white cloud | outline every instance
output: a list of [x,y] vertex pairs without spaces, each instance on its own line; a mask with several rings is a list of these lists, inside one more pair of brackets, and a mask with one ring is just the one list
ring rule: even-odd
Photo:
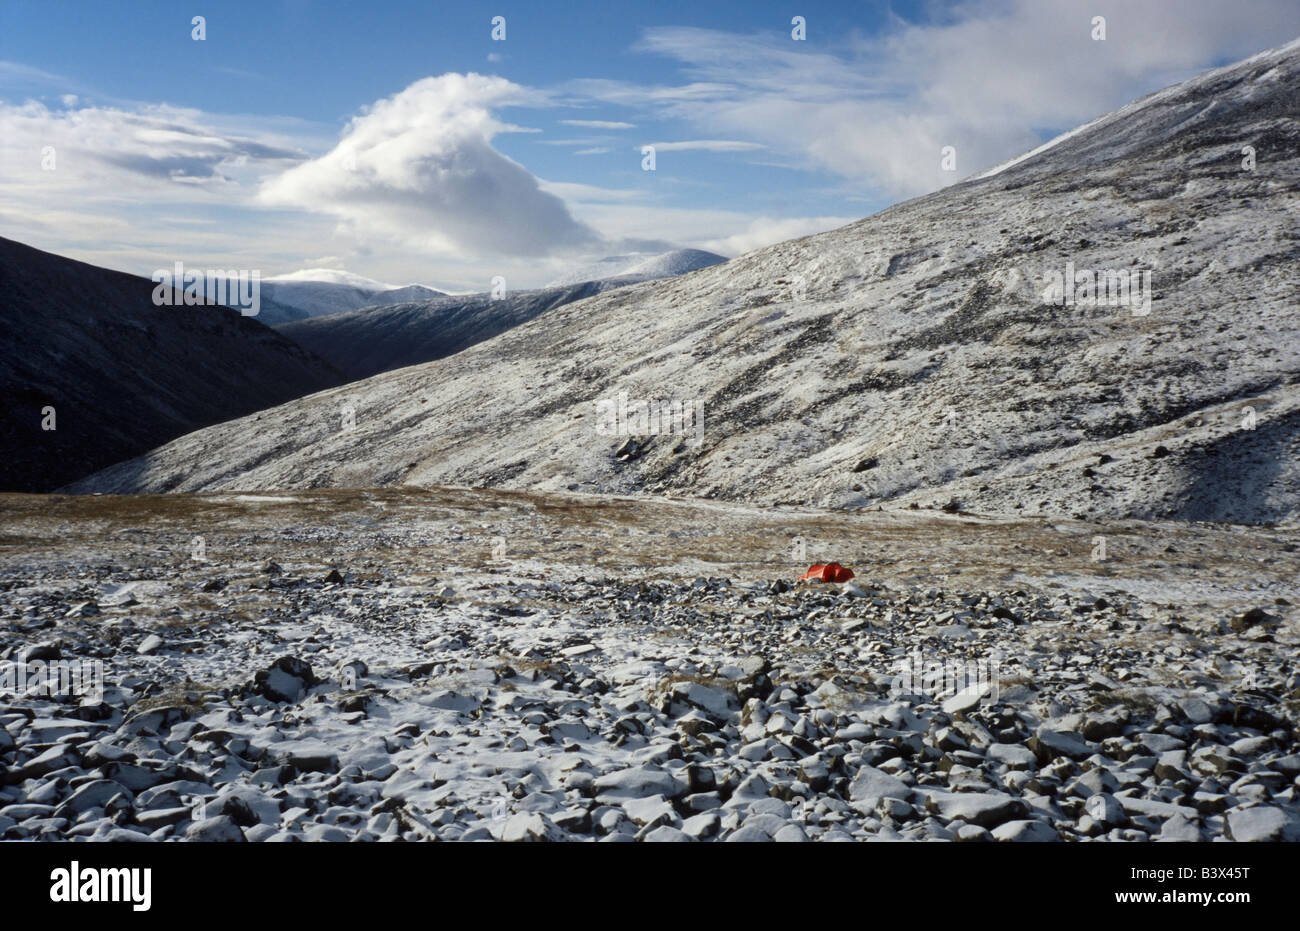
[[682,208],[607,199],[602,201],[574,199],[573,210],[577,216],[603,230],[618,231],[623,239],[611,243],[607,252],[660,251],[677,247],[694,247],[732,256],[791,238],[833,229],[861,219],[857,216],[833,216],[782,218],[755,217],[743,211],[715,208]]
[[698,150],[721,152],[730,151],[748,151],[766,148],[766,146],[758,143],[732,140],[689,140],[673,142],[657,142],[652,144],[657,151],[675,151]]
[[569,182],[542,181],[541,185],[544,190],[568,201],[613,202],[623,202],[641,200],[645,195],[644,190],[634,189],[607,188],[581,183]]
[[491,112],[494,107],[539,101],[538,95],[504,79],[474,74],[450,74],[422,79],[392,97],[380,100],[350,122],[337,146],[323,156],[293,168],[263,186],[262,203],[328,213],[362,234],[397,240],[443,254],[536,256],[589,246],[600,239],[594,231],[573,219],[561,199],[544,191],[531,173],[493,148],[490,141],[497,134],[521,129],[498,121]]
[[585,156],[603,154],[609,153],[612,150],[608,147],[593,147],[574,151],[576,152],[572,153],[577,156]]
[[635,124],[624,122],[614,121],[584,120],[568,119],[558,121],[565,125],[588,128],[592,128],[612,130],[623,130],[635,128]]
[[700,242],[698,247],[726,255],[734,256],[780,242],[839,228],[860,219],[859,217],[823,216],[824,217],[772,218],[764,217],[753,220],[740,232]]
[[[763,143],[780,152],[798,156],[807,165],[871,186],[892,199],[932,190],[1038,145],[1040,130],[1061,131],[1115,109],[1137,97],[1219,64],[1286,42],[1300,32],[1300,6],[1292,0],[1216,3],[1133,0],[1101,11],[1071,0],[972,0],[949,9],[938,24],[897,23],[878,37],[846,39],[837,47],[790,41],[788,34],[750,36],[694,27],[657,27],[646,30],[638,49],[676,59],[689,82],[680,86],[640,86],[618,81],[575,81],[566,86],[571,92],[689,122],[696,127]],[[941,151],[947,144],[957,148],[958,173],[941,171]],[[1107,18],[1107,40],[1091,40],[1091,18],[1103,12]]]
[[[18,105],[0,103],[0,158],[8,167],[6,187],[39,188],[93,198],[104,196],[114,200],[131,191],[147,191],[165,198],[179,183],[216,189],[232,182],[235,175],[303,159],[304,153],[292,147],[213,129],[198,111],[161,105],[147,106],[134,111],[115,108],[87,107],[76,109],[65,99],[66,110],[52,111],[35,100]],[[53,149],[53,169],[46,168],[41,155],[48,147]]]
[[270,277],[264,280],[283,282],[322,282],[342,285],[371,290],[381,290],[392,289],[396,286],[343,270],[326,267],[311,267],[297,270],[293,272]]

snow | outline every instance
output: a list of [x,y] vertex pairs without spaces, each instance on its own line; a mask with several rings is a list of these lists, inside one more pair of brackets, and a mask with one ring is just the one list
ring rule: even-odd
[[270,282],[309,282],[340,285],[363,290],[376,291],[383,291],[397,288],[398,286],[385,283],[353,273],[342,270],[322,268],[310,268],[263,279]]
[[639,253],[606,257],[595,262],[575,269],[548,283],[545,287],[556,287],[598,280],[613,280],[642,281],[675,276],[726,262],[725,257],[701,250],[691,249],[680,249],[662,253]]
[[[1294,148],[1271,154],[1263,184],[1221,140],[1249,140],[1272,130],[1300,92],[1300,52],[1292,49],[1160,92],[1080,129],[1015,168],[910,201],[842,229],[779,244],[679,277],[633,284],[562,306],[447,358],[390,372],[197,433],[75,486],[80,491],[243,490],[384,484],[501,486],[536,490],[685,496],[843,508],[956,506],[981,513],[1288,522],[1300,516],[1300,329],[1295,284],[1294,204],[1300,169]],[[703,402],[704,444],[656,435],[630,458],[615,455],[627,438],[597,432],[595,403],[625,393],[635,400]],[[1058,306],[1042,301],[1044,282],[1069,264],[1086,270],[1151,270],[1156,295],[1145,317],[1121,306]],[[346,398],[356,405],[356,430],[339,433],[337,411]],[[1257,414],[1257,427],[1241,428],[1246,406]],[[1259,68],[1280,73],[1266,82],[1255,81]]]

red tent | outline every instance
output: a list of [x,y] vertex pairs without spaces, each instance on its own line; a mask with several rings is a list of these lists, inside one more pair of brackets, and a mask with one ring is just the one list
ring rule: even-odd
[[813,565],[804,575],[800,577],[799,581],[814,579],[826,582],[839,583],[847,581],[854,577],[854,572],[836,563],[832,562],[824,565]]

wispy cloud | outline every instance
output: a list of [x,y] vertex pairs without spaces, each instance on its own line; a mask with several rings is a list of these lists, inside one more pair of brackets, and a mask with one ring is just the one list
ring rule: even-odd
[[689,140],[673,142],[657,142],[652,144],[657,151],[678,151],[697,150],[723,152],[734,151],[748,151],[766,148],[764,144],[734,140]]
[[587,120],[566,119],[558,121],[565,125],[578,127],[593,128],[611,130],[623,130],[635,128],[635,124],[625,122],[613,121]]
[[[1094,11],[1071,0],[972,0],[952,9],[939,23],[899,24],[878,36],[828,40],[820,46],[791,41],[788,34],[745,35],[694,27],[654,27],[644,31],[638,50],[674,59],[688,82],[677,86],[601,80],[572,82],[565,87],[573,93],[756,142],[799,158],[805,167],[829,171],[892,198],[930,191],[1031,148],[1041,141],[1039,130],[1065,130],[1206,68],[1286,41],[1300,32],[1300,7],[1291,0],[1259,0],[1245,4],[1176,3],[1135,0],[1107,11]],[[1107,14],[1107,39],[1093,41],[1091,19],[1100,12]],[[945,145],[957,149],[957,172],[942,171],[941,151]]]

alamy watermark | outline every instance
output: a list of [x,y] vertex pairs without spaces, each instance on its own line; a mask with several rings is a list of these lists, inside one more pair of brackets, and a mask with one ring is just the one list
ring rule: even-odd
[[0,661],[0,697],[14,698],[25,697],[58,697],[81,696],[90,704],[101,704],[104,693],[104,669],[102,660],[61,659],[57,660],[33,660],[25,662]]
[[695,433],[692,442],[698,446],[703,442],[704,418],[704,404],[702,400],[655,400],[629,399],[628,392],[620,392],[617,399],[604,399],[596,401],[596,430],[600,436],[645,436]]
[[1048,285],[1042,293],[1042,302],[1059,306],[1086,306],[1131,307],[1133,316],[1147,316],[1150,312],[1152,297],[1151,270],[1076,269],[1073,262],[1067,262],[1063,271],[1055,271],[1045,275]]
[[927,657],[917,648],[895,664],[895,675],[890,684],[890,696],[895,697],[906,694],[924,695],[939,702],[962,693],[977,695],[991,703],[999,699],[1001,657],[995,653],[986,658],[969,660],[957,658]]
[[179,260],[172,270],[158,269],[150,277],[157,285],[153,292],[154,306],[193,306],[212,304],[239,309],[242,316],[256,316],[260,311],[260,270],[187,270]]

